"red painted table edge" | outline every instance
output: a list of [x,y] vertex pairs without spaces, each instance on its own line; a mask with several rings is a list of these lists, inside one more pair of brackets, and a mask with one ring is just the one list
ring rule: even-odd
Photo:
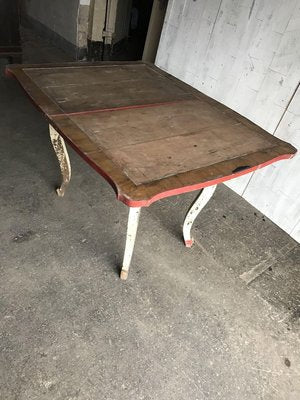
[[[145,200],[131,200],[119,192],[118,187],[111,177],[88,157],[66,136],[61,131],[58,126],[55,128],[75,151],[97,172],[109,183],[115,192],[118,200],[122,202],[129,207],[147,207],[159,200],[169,197],[202,189],[210,186],[219,184],[255,171],[281,160],[293,158],[295,154],[287,154],[281,155],[256,166],[248,168],[239,172],[201,183],[168,190],[155,195],[149,199]],[[49,122],[53,125],[53,120]]]
[[[159,200],[169,197],[198,190],[214,185],[216,185],[230,180],[247,174],[255,171],[276,162],[281,160],[293,158],[294,154],[289,154],[283,155],[277,157],[257,166],[249,168],[240,172],[202,183],[169,190],[158,194],[147,200],[143,200],[139,201],[131,200],[127,198],[123,195],[118,193],[118,190],[115,184],[106,178],[107,180],[115,190],[117,197],[117,199],[121,201],[126,205],[130,207],[148,207],[153,203]],[[95,169],[105,178],[104,172],[100,170],[99,166],[93,166],[94,170]],[[91,166],[93,165],[87,161]]]

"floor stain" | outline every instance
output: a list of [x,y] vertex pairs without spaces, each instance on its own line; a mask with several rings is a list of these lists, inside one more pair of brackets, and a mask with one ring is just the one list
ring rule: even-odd
[[28,230],[29,231],[22,232],[17,234],[13,239],[14,242],[19,243],[25,242],[30,240],[34,237],[35,233],[34,231]]

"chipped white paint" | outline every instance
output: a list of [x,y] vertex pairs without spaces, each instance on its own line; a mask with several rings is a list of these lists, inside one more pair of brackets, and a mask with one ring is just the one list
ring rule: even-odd
[[129,207],[129,215],[128,219],[127,232],[125,249],[122,267],[120,278],[126,280],[128,276],[128,273],[133,253],[136,236],[141,209],[142,208],[136,207]]
[[50,138],[58,160],[60,166],[62,177],[62,183],[60,187],[56,189],[57,195],[63,197],[65,193],[65,190],[71,178],[71,167],[69,158],[66,146],[64,140],[56,130],[50,125],[49,127]]
[[[299,137],[300,122],[298,109],[294,106],[295,102],[289,103],[299,82],[300,72],[300,4],[298,0],[202,0],[194,1],[170,0],[156,60],[156,64],[161,68],[235,110],[268,131],[300,148]],[[295,186],[300,187],[299,180],[300,161],[298,155],[295,159],[281,162],[266,169],[236,179],[227,184],[300,242],[300,196]]]
[[217,185],[213,185],[206,188],[202,189],[199,195],[194,202],[188,211],[185,218],[183,226],[183,236],[186,247],[192,247],[194,241],[191,235],[191,229],[195,220],[202,209],[203,209],[210,199],[215,191]]

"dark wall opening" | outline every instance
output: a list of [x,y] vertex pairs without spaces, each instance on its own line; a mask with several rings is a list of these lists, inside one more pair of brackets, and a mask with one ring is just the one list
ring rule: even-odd
[[131,10],[131,16],[129,30],[129,35],[126,41],[120,46],[116,46],[116,47],[111,58],[113,60],[140,60],[142,57],[144,48],[149,25],[153,4],[153,0],[133,0]]

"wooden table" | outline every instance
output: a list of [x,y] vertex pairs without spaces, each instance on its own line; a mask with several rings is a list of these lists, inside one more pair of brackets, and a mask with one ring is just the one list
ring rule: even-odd
[[21,38],[20,40],[19,23],[20,23],[19,16],[19,0],[0,0],[0,57],[8,58],[10,62],[21,62],[22,57]]
[[162,71],[153,65],[140,62],[112,63],[74,63],[55,65],[16,65],[7,67],[7,74],[14,76],[49,121],[51,139],[59,161],[62,174],[62,184],[57,190],[58,195],[63,196],[71,175],[71,168],[64,140],[76,150],[81,157],[111,184],[118,198],[130,208],[124,257],[120,278],[127,279],[141,209],[162,198],[201,189],[201,193],[189,210],[183,224],[183,236],[186,247],[192,246],[191,227],[196,217],[212,195],[217,184],[256,170],[274,162],[292,157],[296,151],[294,147],[269,134],[251,122],[230,109]]

